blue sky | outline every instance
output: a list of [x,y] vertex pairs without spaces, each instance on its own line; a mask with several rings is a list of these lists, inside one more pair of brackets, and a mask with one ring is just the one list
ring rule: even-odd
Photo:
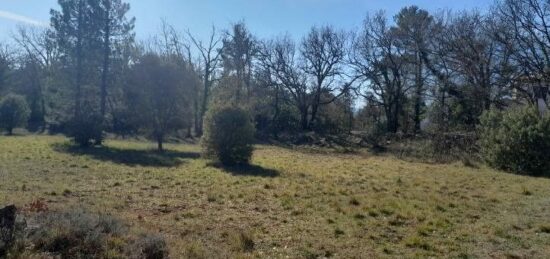
[[[357,28],[368,12],[374,12],[381,9],[386,10],[389,15],[395,14],[402,7],[410,5],[417,5],[431,11],[442,9],[463,10],[477,9],[481,11],[487,10],[494,0],[127,0],[132,6],[131,15],[136,17],[136,31],[138,38],[144,39],[156,32],[162,18],[179,30],[183,31],[188,29],[200,38],[206,38],[212,25],[224,29],[233,22],[243,20],[248,24],[252,32],[262,38],[274,36],[287,32],[297,38],[304,34],[313,25],[320,25],[331,24],[338,28],[347,29]],[[36,26],[43,26],[49,22],[49,9],[57,8],[57,0],[0,0],[0,40],[5,40],[9,38],[11,32],[21,23]]]

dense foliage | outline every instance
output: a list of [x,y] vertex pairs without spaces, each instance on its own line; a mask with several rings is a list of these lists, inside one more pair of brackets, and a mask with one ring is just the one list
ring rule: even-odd
[[21,126],[26,126],[27,121],[30,115],[30,110],[26,101],[23,96],[10,94],[2,99],[0,102],[0,128],[6,129],[11,136],[14,128]]
[[194,82],[192,73],[187,70],[185,66],[180,66],[169,57],[164,56],[160,56],[154,53],[150,53],[141,57],[131,69],[131,78],[128,85],[124,89],[126,93],[126,102],[131,111],[129,115],[135,117],[135,121],[139,123],[139,127],[144,130],[146,134],[151,136],[157,143],[159,152],[163,150],[163,143],[167,134],[182,128],[186,125],[187,111],[189,107],[187,100],[188,87],[193,85]]
[[492,110],[486,113],[482,116],[480,130],[480,139],[483,156],[490,165],[496,168],[518,173],[527,174],[538,176],[550,176],[550,116],[541,117],[534,108],[522,108],[504,112]]
[[381,151],[396,141],[432,138],[434,153],[456,152],[456,140],[470,139],[479,125],[481,115],[491,109],[506,110],[511,107],[537,104],[540,112],[550,105],[549,73],[550,33],[545,25],[550,23],[550,2],[539,0],[498,0],[488,12],[430,12],[417,6],[405,6],[394,17],[381,12],[368,14],[359,28],[347,32],[329,25],[312,27],[298,40],[289,35],[261,39],[242,21],[221,30],[214,28],[206,38],[180,32],[164,21],[158,33],[145,41],[136,41],[134,30],[135,18],[129,16],[130,5],[121,0],[58,0],[58,7],[51,10],[50,28],[21,27],[14,33],[12,45],[0,44],[0,95],[19,94],[27,100],[31,112],[26,124],[29,130],[68,134],[81,146],[100,145],[105,134],[146,136],[157,142],[159,151],[166,140],[202,137],[207,107],[239,105],[248,110],[256,130],[255,138],[299,144],[303,142],[322,143],[329,139],[362,139],[352,143],[367,143]]
[[202,139],[202,143],[205,155],[218,160],[224,165],[241,165],[248,164],[251,158],[253,150],[254,132],[254,125],[252,124],[250,115],[245,109],[235,106],[228,106],[224,107],[214,107],[209,110],[205,119],[204,134]]
[[104,137],[103,126],[103,120],[99,113],[92,112],[84,113],[77,117],[76,116],[67,124],[68,128],[66,132],[68,136],[72,138],[74,142],[82,147],[88,147],[92,145],[101,143]]

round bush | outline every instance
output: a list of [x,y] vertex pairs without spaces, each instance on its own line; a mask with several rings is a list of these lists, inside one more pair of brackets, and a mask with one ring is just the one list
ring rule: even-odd
[[204,125],[205,132],[202,139],[202,143],[204,150],[204,154],[208,157],[216,159],[224,165],[239,165],[248,164],[252,155],[255,130],[248,112],[242,108],[238,107],[220,107],[222,108],[213,107],[208,112],[205,118]]
[[1,100],[0,105],[0,127],[6,129],[11,136],[14,128],[26,125],[30,115],[30,110],[24,96],[9,94]]
[[523,108],[505,112],[495,111],[486,112],[481,118],[480,139],[480,143],[482,154],[489,165],[495,168],[512,172],[537,176],[550,176],[550,116],[541,117],[534,108]]
[[82,114],[82,115],[72,119],[68,125],[68,135],[72,138],[74,142],[82,147],[88,147],[96,143],[100,143],[103,139],[103,120],[102,116],[96,113],[92,112],[88,112]]

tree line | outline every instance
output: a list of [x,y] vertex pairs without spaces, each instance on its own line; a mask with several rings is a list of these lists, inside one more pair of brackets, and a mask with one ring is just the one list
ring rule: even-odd
[[286,34],[262,40],[249,30],[245,22],[238,22],[223,30],[213,28],[207,39],[200,39],[188,31],[180,31],[163,21],[158,34],[146,41],[135,40],[135,18],[129,16],[130,5],[120,0],[58,0],[59,6],[51,10],[51,26],[47,29],[21,27],[13,34],[13,44],[2,44],[0,50],[0,96],[15,94],[25,97],[29,112],[24,124],[31,130],[66,133],[82,145],[101,144],[105,132],[125,136],[145,134],[157,141],[160,149],[167,136],[175,133],[189,137],[202,135],[204,118],[209,107],[221,104],[230,104],[246,107],[250,112],[259,138],[281,138],[312,131],[322,134],[345,134],[355,131],[378,131],[416,135],[431,130],[440,132],[473,131],[478,126],[482,114],[491,109],[504,109],[516,105],[548,103],[550,64],[550,2],[539,0],[499,0],[487,12],[465,11],[455,12],[447,11],[429,12],[416,6],[405,7],[392,18],[382,11],[367,15],[357,31],[341,30],[329,25],[314,26],[299,41]]

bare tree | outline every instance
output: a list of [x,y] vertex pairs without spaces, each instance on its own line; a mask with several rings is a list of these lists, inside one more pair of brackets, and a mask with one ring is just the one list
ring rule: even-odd
[[399,127],[399,115],[402,110],[402,103],[406,89],[405,77],[407,61],[404,57],[404,49],[400,47],[397,36],[391,29],[383,12],[380,12],[372,17],[366,17],[361,33],[354,39],[352,51],[350,58],[350,66],[356,76],[360,78],[365,91],[359,91],[362,96],[378,102],[384,109],[386,117],[387,130],[394,133],[398,131]]
[[[495,35],[500,35],[503,31],[503,24],[499,23],[489,15],[484,16],[475,12],[465,12],[461,13],[442,13],[436,16],[431,36],[427,41],[427,47],[421,50],[422,59],[433,78],[434,105],[438,118],[442,130],[448,130],[450,120],[471,128],[476,125],[482,112],[495,105],[500,106],[504,105],[502,101],[504,97],[510,94],[510,84],[513,80],[514,69],[511,65],[511,51],[510,47],[495,40]],[[454,109],[454,114],[450,107],[451,102],[461,109]]]
[[542,82],[550,80],[550,2],[541,0],[503,0],[495,7],[495,12],[499,20],[499,24],[507,25],[507,30],[502,30],[500,34],[496,35],[498,40],[503,44],[513,49],[512,55],[513,59],[514,67],[519,68],[519,73],[522,78],[529,78],[532,83],[533,89],[527,89],[525,80],[516,80],[514,87],[515,91],[527,98],[531,103],[535,103],[539,100],[546,102],[546,106],[550,105],[550,100],[546,99],[550,91],[548,85]]
[[507,47],[494,40],[493,35],[499,28],[493,24],[490,16],[483,16],[476,12],[469,13],[465,12],[451,16],[448,24],[445,28],[444,33],[439,39],[444,47],[442,54],[446,63],[454,73],[453,77],[447,78],[447,92],[461,109],[455,110],[460,112],[455,114],[454,121],[458,121],[465,126],[472,128],[478,123],[480,114],[494,106],[499,106],[503,105],[501,101],[504,96],[509,95],[509,83],[511,79],[510,63],[511,59],[511,53]]
[[260,52],[259,59],[264,74],[268,74],[271,79],[271,84],[276,87],[276,101],[278,102],[281,96],[279,89],[283,89],[289,93],[293,102],[300,113],[300,122],[303,130],[311,130],[317,119],[318,113],[321,106],[331,104],[348,92],[355,80],[346,80],[343,67],[346,56],[345,48],[346,36],[344,32],[339,32],[330,27],[317,28],[313,27],[307,37],[302,40],[299,49],[291,38],[287,35],[274,40],[264,42]]
[[7,87],[8,81],[8,77],[9,73],[13,66],[13,62],[12,55],[8,48],[8,46],[0,44],[0,94],[4,94],[3,93]]
[[[21,26],[17,28],[17,33],[12,37],[17,44],[25,51],[25,57],[22,61],[23,65],[22,68],[25,72],[28,85],[34,87],[31,104],[32,110],[31,121],[35,121],[42,125],[35,125],[45,130],[46,117],[47,113],[46,104],[46,94],[48,90],[48,84],[53,78],[55,68],[53,64],[57,61],[58,55],[58,50],[55,43],[51,38],[52,31],[47,29],[39,29],[31,27],[25,27]],[[36,106],[40,106],[39,111],[37,111]]]
[[301,55],[304,60],[303,67],[304,72],[313,83],[310,90],[312,96],[310,121],[308,123],[307,127],[310,127],[312,123],[315,123],[320,105],[332,103],[336,98],[323,102],[322,98],[323,94],[334,94],[335,90],[340,90],[339,96],[345,92],[339,88],[339,80],[343,72],[342,66],[346,57],[345,49],[346,37],[345,32],[340,32],[329,26],[322,27],[313,27],[307,36],[302,40],[301,47]]
[[308,87],[306,74],[302,70],[303,66],[299,57],[295,44],[288,35],[277,39],[265,42],[263,45],[260,56],[260,63],[270,78],[271,84],[278,88],[282,88],[289,92],[293,101],[300,113],[300,122],[303,129],[309,129],[309,110],[311,106],[310,100],[311,100]]
[[222,37],[218,35],[215,27],[212,28],[209,39],[207,43],[197,40],[188,30],[187,34],[198,51],[199,51],[202,65],[201,69],[202,73],[203,88],[202,91],[202,98],[200,106],[199,120],[197,126],[196,133],[202,136],[202,128],[204,116],[205,116],[209,101],[211,88],[215,79],[215,73],[217,69],[219,69],[221,61],[221,52],[219,49]]

